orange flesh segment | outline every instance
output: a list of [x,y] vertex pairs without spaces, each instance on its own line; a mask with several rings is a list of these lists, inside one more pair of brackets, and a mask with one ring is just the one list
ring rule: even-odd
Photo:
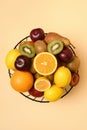
[[43,81],[39,81],[37,84],[37,89],[42,90],[46,89],[46,87],[47,89],[49,85],[47,85],[49,84]]
[[57,61],[55,57],[51,54],[46,53],[40,54],[40,56],[38,56],[38,59],[37,57],[35,62],[36,72],[37,70],[39,74],[40,73],[44,75],[52,74],[56,69],[57,65]]

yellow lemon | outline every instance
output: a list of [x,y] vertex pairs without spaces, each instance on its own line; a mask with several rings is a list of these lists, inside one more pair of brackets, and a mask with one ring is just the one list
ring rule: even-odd
[[19,50],[15,49],[11,49],[13,50],[10,50],[6,56],[5,62],[8,69],[13,69],[14,71],[15,68],[14,63],[16,59],[20,54]]
[[71,74],[70,70],[66,67],[64,66],[62,66],[58,68],[54,75],[54,83],[58,85],[58,87],[66,87],[68,84],[69,86],[69,84],[71,80]]
[[52,85],[51,87],[44,92],[44,95],[45,99],[51,102],[55,101],[59,99],[60,99],[63,94],[64,91],[63,88],[56,87],[58,86],[56,85]]
[[39,78],[35,80],[34,86],[36,90],[40,91],[44,91],[51,87],[51,83],[50,82],[47,78],[43,77],[39,77]]

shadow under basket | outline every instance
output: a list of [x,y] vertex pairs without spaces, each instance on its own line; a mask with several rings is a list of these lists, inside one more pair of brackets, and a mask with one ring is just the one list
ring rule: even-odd
[[[45,96],[39,97],[33,97],[33,96],[28,93],[30,92],[19,92],[20,94],[26,98],[36,102],[45,103],[49,103],[49,101],[48,101],[43,97]],[[61,98],[62,98],[66,96],[73,88],[73,86],[69,86],[71,85],[67,86],[64,90],[63,96],[62,94]],[[14,49],[18,48],[18,46],[21,42],[26,41],[30,41],[30,36],[27,36],[21,40],[15,45]],[[75,53],[75,51],[74,49],[76,48],[71,44],[70,43],[69,47],[73,53],[73,55],[77,55]],[[10,69],[8,69],[8,72],[10,79],[14,71]],[[78,73],[78,72],[77,71],[77,73]]]

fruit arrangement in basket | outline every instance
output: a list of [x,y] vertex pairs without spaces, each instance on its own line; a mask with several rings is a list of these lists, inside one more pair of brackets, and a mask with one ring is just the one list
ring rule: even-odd
[[[28,97],[32,96],[31,100],[43,102],[45,101],[50,102],[56,101],[67,94],[72,88],[78,84],[79,80],[79,76],[78,69],[79,71],[80,61],[74,50],[76,48],[71,44],[69,39],[58,34],[59,33],[51,32],[45,33],[43,29],[39,28],[34,28],[36,29],[31,30],[30,34],[16,45],[15,48],[10,50],[6,56],[6,65],[9,71],[10,75],[10,83],[13,89],[22,94],[26,97]],[[23,94],[27,92],[29,94],[26,96],[27,95]]]

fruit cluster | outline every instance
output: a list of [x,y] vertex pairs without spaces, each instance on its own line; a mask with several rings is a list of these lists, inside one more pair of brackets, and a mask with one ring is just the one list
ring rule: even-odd
[[54,32],[45,33],[43,29],[39,28],[38,28],[31,30],[31,31],[29,35],[29,40],[22,40],[15,48],[15,49],[10,50],[6,56],[6,65],[8,69],[13,71],[13,73],[10,79],[10,82],[13,89],[17,91],[22,93],[27,92],[35,98],[39,98],[42,97],[42,99],[40,100],[44,99],[48,101],[55,101],[61,98],[64,94],[67,88],[70,86],[71,88],[77,85],[79,81],[79,75],[78,70],[80,65],[80,61],[74,50],[74,46],[70,43],[69,39],[58,34]]

